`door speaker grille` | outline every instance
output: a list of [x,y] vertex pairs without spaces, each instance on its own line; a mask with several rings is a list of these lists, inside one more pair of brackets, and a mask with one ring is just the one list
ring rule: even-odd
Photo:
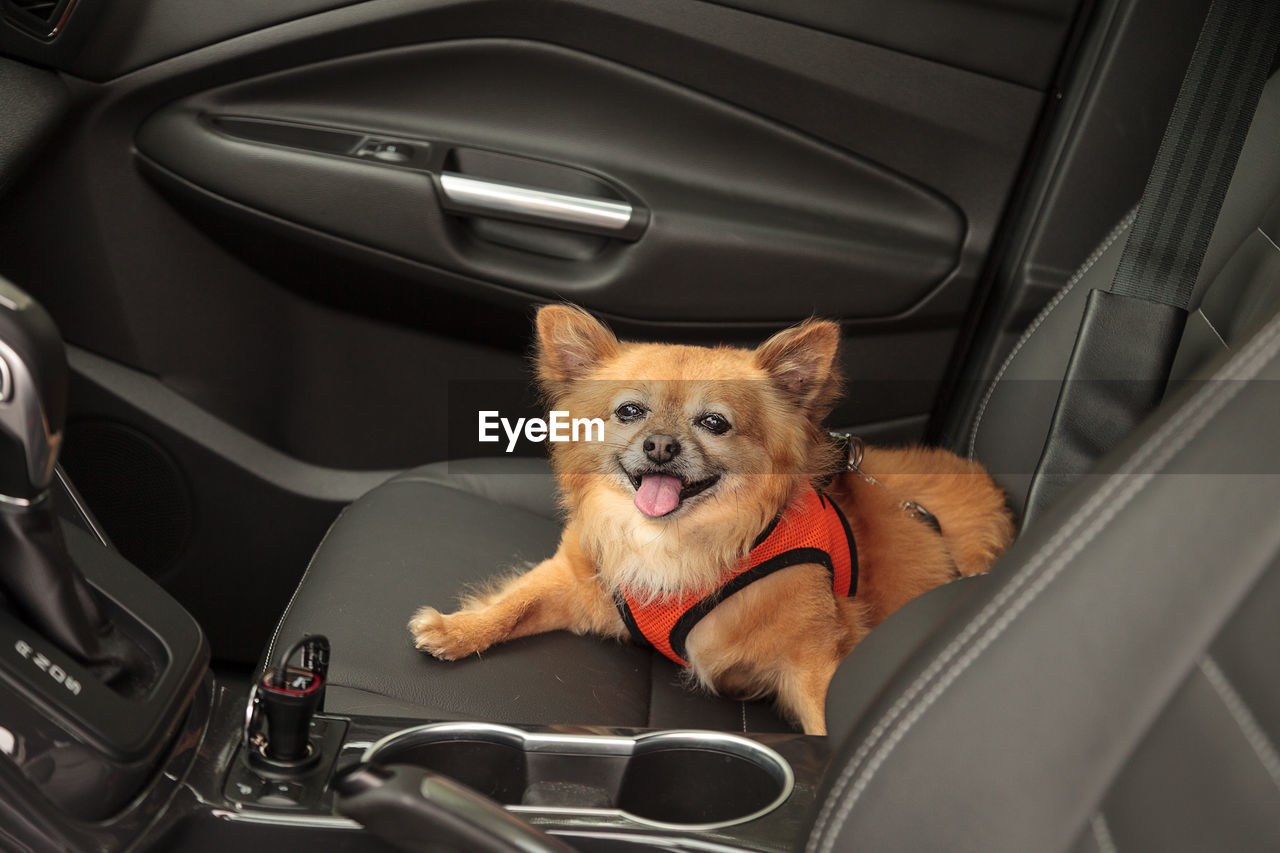
[[123,556],[154,578],[164,576],[184,553],[193,526],[193,503],[190,490],[176,462],[158,443],[137,429],[117,422],[93,419],[69,422],[61,457],[64,468],[104,530]]

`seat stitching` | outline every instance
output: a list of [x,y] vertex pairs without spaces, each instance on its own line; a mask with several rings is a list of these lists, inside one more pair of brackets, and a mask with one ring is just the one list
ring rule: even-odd
[[[1098,534],[1223,407],[1237,395],[1245,382],[1209,382],[1161,427],[1067,521],[1031,558],[926,668],[878,722],[842,772],[819,813],[807,850],[816,850],[822,836],[821,853],[830,853],[836,836],[859,797],[896,746],[934,702]],[[1259,334],[1257,338],[1213,377],[1221,379],[1252,378],[1280,349],[1280,316],[1275,317]],[[986,630],[946,674],[940,674],[972,639]],[[995,618],[1026,585],[1026,592],[1002,614]],[[928,692],[904,718],[903,714],[927,688]],[[890,728],[895,728],[881,747],[880,740]],[[1077,537],[1076,530],[1089,521],[1088,527]],[[868,766],[853,782],[865,759]],[[1044,565],[1056,553],[1054,562]]]
[[353,504],[349,504],[340,511],[338,515],[330,525],[321,541],[312,555],[304,572],[290,598],[285,610],[277,624],[272,636],[264,661],[264,666],[268,668],[272,665],[272,658],[280,632],[290,613],[298,595],[311,571],[318,555],[334,530]]
[[740,701],[742,716],[742,730],[745,734],[748,730],[747,723],[747,710],[745,701]]
[[1042,309],[1020,337],[1004,360],[988,386],[980,403],[970,434],[967,456],[973,459],[980,426],[990,401],[998,385],[1021,350],[1048,317],[1111,246],[1132,224],[1137,213],[1136,206],[1117,224],[1066,283]]
[[1280,755],[1239,693],[1213,658],[1207,654],[1199,663],[1199,668],[1221,700],[1253,750],[1258,759],[1278,789],[1280,789]]
[[1094,839],[1100,853],[1117,853],[1117,848],[1109,828],[1104,814],[1100,811],[1090,820]]
[[1214,335],[1225,348],[1231,349],[1230,345],[1225,340],[1225,339],[1217,329],[1205,312],[1201,308],[1198,312]]
[[394,695],[384,691],[369,687],[337,680],[326,680],[326,687],[336,687],[368,694],[374,696],[388,699],[406,704],[417,705],[429,711],[432,717],[446,713],[411,698],[407,699],[402,695]]
[[[1226,342],[1225,338],[1218,330],[1202,307],[1199,313],[1215,336],[1227,349],[1231,349],[1231,345]],[[1255,231],[1273,248],[1280,252],[1280,245],[1265,232],[1261,226],[1257,226]]]
[[1257,226],[1257,230],[1270,245],[1278,251],[1280,251],[1280,244],[1263,230],[1261,226]]
[[[337,681],[326,681],[326,687],[336,687],[407,705],[414,705],[423,710],[418,719],[428,719],[433,721],[454,720],[466,720],[469,716],[473,721],[477,715],[443,710],[437,705],[420,702],[414,699],[389,693],[373,688]],[[336,712],[328,711],[325,713],[341,713],[348,714],[351,712]]]

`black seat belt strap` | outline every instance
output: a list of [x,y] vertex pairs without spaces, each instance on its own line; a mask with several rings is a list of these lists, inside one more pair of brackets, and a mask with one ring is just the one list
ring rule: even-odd
[[1109,291],[1091,290],[1041,456],[1028,494],[1024,527],[1134,428],[1162,399],[1205,253],[1280,39],[1280,0],[1215,0],[1207,15],[1143,193],[1140,207]]

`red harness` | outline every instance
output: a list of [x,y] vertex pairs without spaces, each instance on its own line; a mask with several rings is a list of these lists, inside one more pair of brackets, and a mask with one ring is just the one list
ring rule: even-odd
[[720,602],[754,582],[786,567],[802,564],[822,564],[831,572],[834,593],[839,596],[853,596],[857,585],[857,549],[847,521],[832,499],[811,488],[800,502],[785,512],[760,534],[747,555],[723,575],[715,590],[705,596],[695,593],[658,598],[647,604],[641,604],[625,589],[615,596],[615,603],[633,639],[637,642],[652,646],[679,665],[687,665],[686,641],[693,627]]

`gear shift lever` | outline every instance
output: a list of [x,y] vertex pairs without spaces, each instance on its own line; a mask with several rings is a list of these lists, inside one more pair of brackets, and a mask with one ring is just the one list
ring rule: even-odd
[[48,490],[57,459],[65,416],[68,371],[64,346],[52,319],[29,295],[0,278],[0,594],[27,624],[92,670],[106,683],[120,683],[126,675],[143,676],[144,655],[104,617],[100,601],[68,554]]

